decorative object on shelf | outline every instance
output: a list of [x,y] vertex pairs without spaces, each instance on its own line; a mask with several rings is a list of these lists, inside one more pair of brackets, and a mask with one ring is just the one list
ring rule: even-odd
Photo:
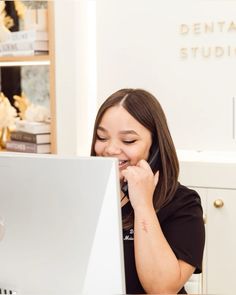
[[23,19],[25,16],[26,11],[26,7],[23,2],[18,0],[14,0],[15,9],[16,9],[18,17]]
[[[0,68],[1,80],[1,91],[4,93],[11,103],[13,106],[13,95],[16,94],[20,95],[21,93],[21,82],[20,67],[2,67]],[[5,15],[4,22],[5,25],[9,30],[11,32],[8,39],[3,42],[0,43],[1,47],[2,47],[4,43],[8,42],[11,38],[12,36],[12,32],[14,32],[19,31],[20,27],[19,26],[19,18],[16,10],[15,7],[14,1],[1,1],[5,4],[4,11]]]
[[5,7],[5,3],[4,1],[0,1],[0,42],[2,42],[9,38],[10,33],[11,34],[10,30],[6,27],[5,20],[6,16]]
[[27,109],[25,112],[25,118],[27,121],[36,122],[49,122],[50,120],[50,113],[48,109],[46,107],[38,105],[32,104],[27,108]]
[[1,92],[0,95],[0,128],[7,127],[11,128],[15,123],[17,117],[17,113],[15,108],[11,105],[7,97]]
[[19,110],[19,116],[21,120],[24,120],[34,122],[49,122],[50,120],[50,113],[49,109],[44,106],[39,105],[31,103],[24,93],[23,92],[21,96],[17,95],[13,96],[15,103],[14,101],[14,106],[16,106]]
[[[10,29],[15,26],[15,22],[14,19],[15,17],[23,19],[25,15],[26,10],[26,6],[24,5],[22,1],[15,0],[13,1],[0,1],[1,3],[1,7],[0,11],[4,12],[3,13],[3,21],[5,26],[9,29]],[[16,13],[15,12],[16,16],[14,17],[13,18],[10,12],[9,14],[9,8],[12,12],[12,9],[14,9]],[[6,5],[7,3],[7,7]],[[10,2],[12,3],[9,3]]]
[[4,22],[5,26],[11,31],[13,32],[18,30],[19,28],[19,19],[23,19],[25,14],[26,8],[26,7],[21,1],[17,1],[13,0],[15,1],[1,1],[4,5],[4,14],[5,12]]
[[10,103],[7,97],[6,98],[2,92],[0,94],[0,134],[1,132],[0,141],[0,148],[5,148],[6,145],[6,141],[9,139],[10,135],[10,129],[14,126],[17,116],[16,110]]
[[3,149],[7,148],[6,147],[6,145],[10,138],[10,129],[8,127],[4,127],[0,129],[0,150]]
[[30,104],[29,100],[28,99],[24,93],[22,93],[21,96],[17,95],[15,95],[13,96],[14,102],[14,106],[18,108],[19,112],[19,116],[22,120],[25,119],[25,113]]
[[36,122],[49,122],[50,120],[50,113],[48,109],[48,108],[45,107],[40,105],[30,104],[26,110],[25,113],[25,118],[27,121]]

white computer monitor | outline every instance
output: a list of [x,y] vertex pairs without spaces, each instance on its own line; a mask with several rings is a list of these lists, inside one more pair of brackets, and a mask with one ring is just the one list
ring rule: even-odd
[[120,294],[125,293],[122,234],[119,192],[118,165],[115,159],[92,157],[85,158],[79,157],[39,156],[24,154],[18,155],[3,153],[0,157],[0,229],[5,231],[0,242],[0,288],[2,292],[10,290],[23,295],[42,295],[105,294]]

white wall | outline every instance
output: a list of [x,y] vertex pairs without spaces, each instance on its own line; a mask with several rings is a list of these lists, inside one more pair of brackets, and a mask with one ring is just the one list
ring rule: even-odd
[[91,135],[96,108],[96,81],[94,76],[96,68],[95,65],[95,47],[96,41],[93,32],[95,28],[95,1],[89,0],[54,0],[55,20],[55,29],[56,83],[56,109],[57,131],[57,146],[59,154],[68,154],[89,155],[90,147]]
[[[93,123],[97,107],[96,97],[99,105],[109,94],[118,89],[125,87],[142,87],[152,92],[157,96],[166,112],[173,137],[178,149],[210,150],[235,150],[236,144],[235,102],[236,94],[235,86],[236,44],[235,40],[236,30],[234,20],[234,13],[236,9],[236,1],[218,0],[181,0],[177,1],[167,0],[55,0],[56,56],[56,86],[58,145],[58,152],[64,154],[71,154],[88,155]],[[206,50],[210,47],[213,53],[207,58],[203,57],[200,51],[202,47]],[[204,33],[204,23],[215,25],[213,32]],[[97,16],[97,72],[95,60],[96,44],[95,31],[95,20]],[[181,24],[187,24],[189,32],[185,35],[180,32]],[[195,57],[191,48],[199,47]],[[98,91],[96,94],[96,72],[98,76]],[[186,57],[186,49],[189,57],[183,59],[184,51]],[[97,15],[95,15],[95,2],[97,6]]]
[[[235,76],[236,62],[236,21],[235,17],[236,1],[218,0],[181,0],[177,1],[167,0],[98,0],[97,5],[97,48],[98,70],[98,96],[100,103],[110,94],[117,89],[127,87],[138,87],[147,89],[157,96],[166,112],[173,137],[177,148],[182,149],[207,150],[235,150],[236,146],[235,133],[235,114],[236,80]],[[213,31],[205,33],[205,23],[214,25]],[[189,32],[183,35],[180,30],[182,24],[186,24]],[[205,58],[201,52],[203,46],[206,55],[209,46],[211,51],[210,55]]]

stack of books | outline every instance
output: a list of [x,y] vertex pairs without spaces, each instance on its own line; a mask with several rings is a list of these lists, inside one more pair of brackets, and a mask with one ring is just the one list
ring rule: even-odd
[[35,54],[39,54],[40,53],[45,54],[49,52],[49,41],[48,32],[46,31],[40,31],[36,30],[35,33],[35,37],[33,45]]
[[34,153],[51,153],[50,125],[49,123],[41,122],[33,122],[22,120],[16,122],[16,127],[15,131],[11,131],[10,140],[6,142],[6,150],[11,151],[17,152]]
[[46,31],[40,31],[33,29],[29,30],[12,32],[11,33],[8,39],[2,42],[0,42],[0,56],[18,56],[23,55],[21,56],[40,54],[38,53],[44,54],[48,53],[49,49],[49,43],[48,32]]

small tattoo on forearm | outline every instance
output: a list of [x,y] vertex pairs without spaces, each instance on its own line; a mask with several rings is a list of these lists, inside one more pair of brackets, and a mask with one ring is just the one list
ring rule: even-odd
[[145,221],[143,221],[142,224],[142,230],[146,232],[148,232],[147,227],[147,225]]

